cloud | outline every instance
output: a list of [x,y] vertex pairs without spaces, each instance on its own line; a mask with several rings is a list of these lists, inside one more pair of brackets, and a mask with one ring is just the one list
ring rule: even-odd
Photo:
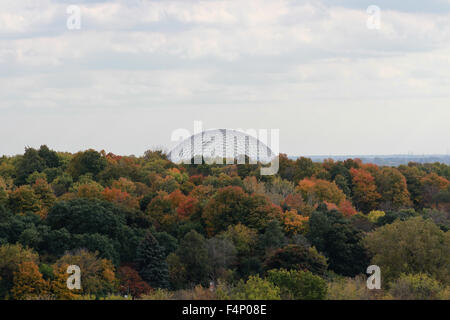
[[[238,124],[243,128],[259,125],[267,127],[282,126],[285,130],[286,152],[295,153],[305,152],[295,142],[297,129],[296,110],[309,119],[303,126],[317,133],[307,147],[315,153],[328,152],[332,144],[322,139],[315,128],[336,126],[336,118],[349,123],[337,125],[342,138],[350,139],[346,124],[364,133],[364,128],[354,124],[366,122],[366,117],[381,105],[403,111],[393,114],[401,128],[412,128],[401,119],[417,121],[433,99],[438,116],[448,115],[450,72],[450,14],[448,10],[438,10],[443,3],[436,1],[432,2],[434,9],[421,12],[419,2],[393,6],[381,0],[381,30],[369,30],[366,26],[367,17],[366,6],[355,2],[325,1],[250,0],[241,1],[80,1],[82,25],[80,30],[66,29],[67,7],[72,1],[31,1],[1,2],[0,9],[0,111],[3,121],[18,121],[25,112],[33,114],[41,121],[42,138],[49,139],[56,125],[41,114],[52,113],[60,122],[75,112],[80,115],[102,117],[102,113],[120,114],[123,121],[142,121],[134,115],[157,113],[160,120],[150,116],[147,120],[151,126],[166,133],[153,134],[152,144],[164,144],[162,137],[170,137],[170,130],[196,119],[208,119],[211,127]],[[372,147],[375,153],[397,150],[401,143],[386,143],[398,130],[389,125]],[[428,123],[421,132],[434,143],[420,142],[416,149],[439,151],[446,142],[434,138],[437,129]],[[3,153],[20,152],[25,141],[36,133],[24,130],[16,142],[3,147]],[[342,141],[335,149],[353,153],[363,150],[363,137],[359,135],[354,150]],[[108,131],[108,123],[87,122],[84,129]],[[130,145],[118,141],[112,148],[129,151]],[[71,145],[77,140],[69,131],[66,136]],[[215,116],[225,110],[233,110],[233,115]],[[344,119],[339,116],[336,109],[347,115]],[[7,135],[7,129],[3,126],[0,135]]]

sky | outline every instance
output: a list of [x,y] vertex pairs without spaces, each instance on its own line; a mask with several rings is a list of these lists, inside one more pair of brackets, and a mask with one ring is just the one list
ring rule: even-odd
[[[170,138],[173,132],[181,128],[194,132],[194,121],[202,121],[203,128],[254,129],[279,129],[279,151],[292,155],[449,154],[450,148],[450,0],[391,0],[307,1],[287,0],[149,1],[145,0],[101,1],[0,0],[0,154],[12,155],[22,153],[26,146],[37,147],[45,143],[54,150],[74,152],[91,148],[119,154],[142,155],[145,150],[161,146],[169,150],[177,143]],[[79,19],[66,9],[75,4],[80,12]],[[378,17],[366,10],[372,4],[380,9]],[[68,21],[80,21],[80,28],[68,28]],[[373,21],[379,21],[379,28],[374,28]]]

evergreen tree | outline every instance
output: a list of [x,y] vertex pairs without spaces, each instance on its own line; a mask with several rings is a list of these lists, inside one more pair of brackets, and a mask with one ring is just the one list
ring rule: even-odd
[[167,288],[169,283],[168,280],[168,267],[165,259],[164,248],[161,247],[155,237],[149,232],[137,248],[137,253],[136,262],[138,266],[139,273],[143,279],[149,283],[153,288]]

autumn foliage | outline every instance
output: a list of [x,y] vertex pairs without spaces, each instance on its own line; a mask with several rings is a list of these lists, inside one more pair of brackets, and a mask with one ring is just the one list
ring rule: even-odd
[[[54,151],[43,145],[40,149],[26,148],[24,155],[0,158],[0,299],[53,299],[64,300],[87,299],[161,299],[195,298],[222,299],[230,298],[319,299],[338,297],[361,298],[424,297],[419,285],[424,287],[433,299],[449,297],[448,257],[444,253],[449,252],[450,166],[442,163],[411,163],[396,167],[367,164],[358,159],[314,161],[305,157],[294,159],[281,154],[279,172],[273,176],[260,175],[261,164],[178,164],[171,162],[161,150],[148,151],[142,156],[124,156],[91,149],[74,154]],[[369,264],[383,265],[387,291],[375,295],[368,292],[358,276],[365,273]],[[82,269],[81,289],[68,290],[68,265],[77,265]]]

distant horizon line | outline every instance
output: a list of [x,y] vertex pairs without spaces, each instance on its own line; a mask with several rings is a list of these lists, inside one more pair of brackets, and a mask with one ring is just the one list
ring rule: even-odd
[[395,153],[393,154],[324,154],[322,155],[318,154],[314,154],[296,155],[296,157],[328,157],[326,156],[335,157],[354,157],[358,156],[371,157],[381,157],[394,156],[421,157],[429,157],[434,156],[445,157],[450,156],[450,154],[425,154],[427,153],[421,154],[409,154]]

